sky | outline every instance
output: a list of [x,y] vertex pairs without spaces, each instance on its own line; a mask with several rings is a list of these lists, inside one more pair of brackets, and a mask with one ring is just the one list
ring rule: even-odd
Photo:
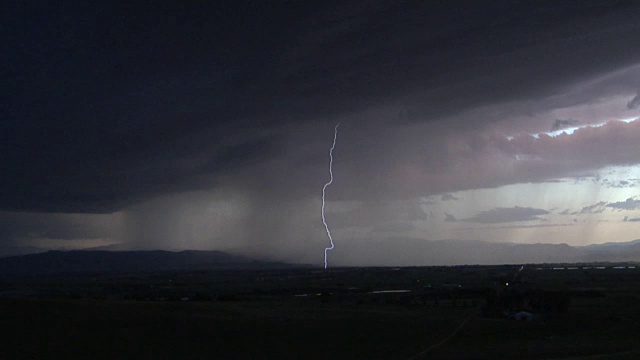
[[262,258],[320,265],[329,242],[320,216],[322,187],[329,179],[329,153],[336,124],[340,123],[333,155],[334,182],[326,189],[326,217],[337,247],[329,253],[330,265],[426,265],[409,254],[428,253],[433,242],[492,242],[584,245],[640,239],[640,119],[640,1],[495,1],[486,3],[474,1],[297,1],[133,2],[70,1],[62,4],[17,2],[6,7],[2,15],[0,131],[0,256],[30,250],[103,248],[223,250]]

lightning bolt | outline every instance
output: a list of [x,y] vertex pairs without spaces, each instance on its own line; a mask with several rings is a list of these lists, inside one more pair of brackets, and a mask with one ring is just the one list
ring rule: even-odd
[[322,208],[321,212],[322,216],[322,221],[325,227],[331,245],[324,249],[324,267],[326,270],[328,266],[327,257],[327,253],[335,247],[329,228],[326,221],[325,214],[325,196],[327,187],[332,184],[333,180],[332,166],[333,160],[333,150],[335,149],[338,130],[340,123],[338,123],[334,129],[334,134],[333,143],[329,153],[330,160],[329,165],[330,180],[323,186],[322,193]]

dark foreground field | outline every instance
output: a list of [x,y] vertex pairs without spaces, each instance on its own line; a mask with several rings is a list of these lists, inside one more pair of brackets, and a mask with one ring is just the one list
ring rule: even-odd
[[[123,274],[103,274],[4,278],[0,284],[0,323],[4,334],[0,338],[0,358],[134,359],[281,359],[285,358],[334,359],[640,359],[640,270],[625,264],[600,270],[594,267],[556,270],[534,266],[486,266],[405,268],[397,269],[335,269],[327,272],[313,269]],[[523,305],[532,315],[532,321],[509,319]],[[544,297],[543,305],[535,305]]]

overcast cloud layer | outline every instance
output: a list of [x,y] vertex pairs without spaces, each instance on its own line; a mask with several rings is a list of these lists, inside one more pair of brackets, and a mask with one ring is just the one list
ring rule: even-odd
[[[4,99],[0,105],[0,162],[4,179],[0,192],[0,241],[3,247],[78,248],[122,243],[135,248],[223,249],[287,260],[317,263],[327,241],[319,215],[321,186],[328,180],[328,153],[336,123],[341,122],[334,157],[335,182],[328,189],[328,219],[342,242],[392,239],[398,236],[428,240],[474,240],[524,242],[562,242],[551,224],[566,226],[567,240],[597,242],[630,240],[639,215],[637,167],[640,162],[640,129],[638,95],[640,88],[640,1],[576,1],[515,2],[347,2],[315,1],[298,3],[225,1],[202,4],[119,3],[13,4],[3,10],[1,73]],[[346,265],[353,254],[343,253],[337,257]],[[485,197],[485,189],[496,189],[493,197]],[[607,239],[601,234],[613,233],[622,238]]]

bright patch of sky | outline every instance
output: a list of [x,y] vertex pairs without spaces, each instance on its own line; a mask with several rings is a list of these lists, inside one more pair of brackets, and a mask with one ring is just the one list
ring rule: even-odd
[[[574,245],[611,241],[629,241],[637,238],[637,226],[632,222],[625,222],[623,217],[634,218],[640,217],[640,209],[619,209],[612,205],[640,198],[640,166],[619,166],[605,168],[584,177],[568,178],[539,183],[522,183],[487,189],[478,189],[456,192],[451,194],[458,201],[439,201],[438,195],[424,200],[422,207],[425,212],[438,215],[428,219],[424,227],[416,231],[443,239],[480,240],[488,241],[568,243]],[[478,221],[478,214],[494,217],[489,221]],[[522,212],[531,212],[531,216],[523,217]]]

